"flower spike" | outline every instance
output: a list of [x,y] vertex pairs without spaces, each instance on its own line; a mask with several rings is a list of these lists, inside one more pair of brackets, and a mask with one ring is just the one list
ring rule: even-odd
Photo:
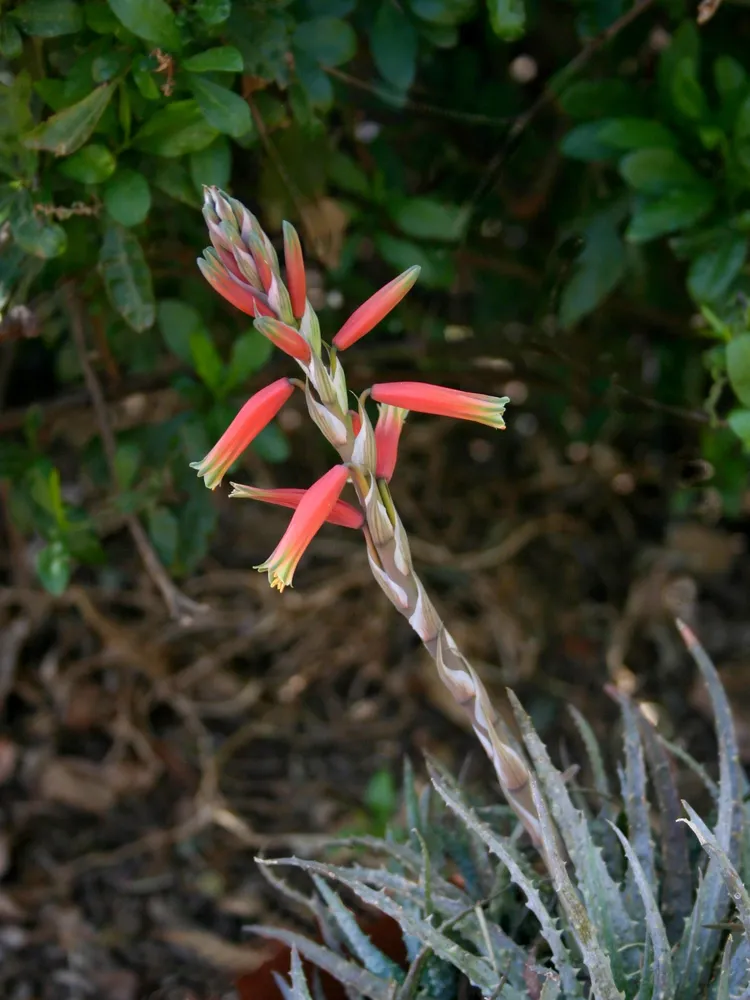
[[306,277],[302,250],[298,234],[292,225],[284,220],[283,225],[284,255],[286,271],[286,282],[290,297],[294,317],[298,320],[304,315],[306,303]]
[[206,486],[213,490],[221,483],[223,477],[234,462],[276,415],[294,391],[294,386],[288,378],[281,378],[257,393],[246,402],[213,449],[199,462],[190,464],[196,470],[199,477],[203,477]]
[[285,533],[274,551],[267,561],[255,567],[259,571],[268,573],[271,586],[282,592],[286,586],[291,586],[296,566],[315,535],[331,514],[349,477],[348,467],[342,464],[334,467],[305,492]]
[[357,309],[344,324],[333,339],[333,345],[340,350],[344,350],[371,331],[405,296],[413,286],[421,270],[420,266],[414,265],[385,285]]
[[423,413],[473,421],[498,429],[505,429],[503,414],[509,398],[462,391],[420,382],[379,383],[372,387],[371,394],[374,401]]
[[295,329],[277,319],[265,316],[256,319],[254,325],[259,332],[288,355],[306,364],[311,360],[311,348]]
[[[289,488],[269,489],[262,489],[236,483],[231,483],[233,490],[228,496],[233,497],[252,499],[263,502],[294,509],[298,508],[302,499],[309,491],[302,489]],[[364,515],[362,511],[341,500],[337,500],[326,520],[329,524],[355,529],[361,528],[364,522]]]
[[379,409],[379,415],[375,430],[375,440],[377,457],[376,464],[376,476],[390,481],[393,475],[397,459],[398,446],[401,432],[409,410],[398,407],[380,404]]

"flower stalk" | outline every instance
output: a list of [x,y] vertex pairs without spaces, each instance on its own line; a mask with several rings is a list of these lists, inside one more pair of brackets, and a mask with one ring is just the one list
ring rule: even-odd
[[[234,305],[269,317],[255,319],[259,330],[299,363],[306,375],[305,394],[309,416],[338,453],[341,461],[306,491],[256,489],[234,484],[234,495],[295,508],[294,516],[272,555],[257,568],[268,573],[271,585],[281,590],[291,585],[296,567],[318,530],[327,522],[362,529],[373,576],[392,604],[408,621],[435,662],[441,680],[466,715],[491,762],[505,797],[534,841],[541,848],[541,829],[527,766],[503,720],[494,709],[482,681],[457,646],[435,608],[413,566],[408,537],[396,509],[388,485],[396,466],[399,440],[408,411],[447,416],[503,429],[503,415],[508,399],[413,382],[379,383],[360,396],[357,410],[350,410],[349,393],[339,354],[369,332],[404,298],[416,281],[420,268],[412,267],[380,289],[351,315],[333,339],[332,347],[322,344],[318,320],[306,296],[304,262],[296,231],[284,224],[285,285],[281,277],[275,250],[252,213],[216,189],[207,189],[205,214],[214,248],[206,251],[200,267],[214,288]],[[257,405],[251,416],[243,417],[244,409],[211,453],[197,467],[212,489],[259,428],[260,410],[266,423],[277,413]],[[353,485],[360,510],[339,500],[347,481]],[[375,429],[366,408],[368,395],[381,407]],[[274,406],[283,394],[275,389]]]

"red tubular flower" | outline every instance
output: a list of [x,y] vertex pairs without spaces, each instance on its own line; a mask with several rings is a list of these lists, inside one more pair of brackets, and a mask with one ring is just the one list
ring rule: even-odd
[[315,535],[329,517],[349,477],[348,468],[344,465],[337,465],[328,472],[306,491],[300,502],[284,535],[269,559],[255,568],[268,573],[271,586],[282,591],[287,586],[291,585],[296,566]]
[[258,298],[250,287],[232,276],[230,272],[226,270],[215,255],[213,250],[207,250],[204,257],[197,260],[198,266],[204,277],[216,292],[237,308],[248,315],[255,316],[273,315],[269,307]]
[[380,405],[378,419],[375,430],[376,457],[376,476],[391,481],[395,468],[400,436],[408,411],[399,407],[387,405]]
[[510,398],[467,392],[420,382],[396,382],[376,384],[372,387],[371,396],[377,402],[429,414],[473,421],[498,429],[504,429],[503,412]]
[[[302,489],[289,488],[271,489],[261,489],[232,482],[233,490],[230,497],[246,498],[294,509],[298,508],[302,499],[309,491]],[[362,527],[364,520],[364,515],[362,511],[341,500],[337,500],[326,519],[327,523],[354,529]]]
[[415,283],[421,269],[416,264],[384,286],[357,309],[348,319],[333,339],[333,345],[340,350],[344,350],[368,333],[402,300]]
[[196,469],[199,477],[203,477],[206,486],[213,490],[221,483],[223,476],[234,462],[256,437],[276,415],[292,394],[294,387],[289,379],[281,378],[257,393],[246,402],[213,449],[199,463],[191,463],[191,468]]
[[349,416],[352,422],[352,431],[355,438],[358,435],[361,428],[361,419],[358,411],[354,410],[349,410]]
[[294,317],[299,320],[304,314],[306,302],[306,277],[302,249],[297,232],[288,222],[283,221],[283,229],[284,251],[286,274],[286,282],[291,302]]
[[301,335],[292,327],[274,318],[265,316],[256,319],[255,324],[256,329],[276,346],[292,357],[306,364],[310,361],[311,355],[310,347]]

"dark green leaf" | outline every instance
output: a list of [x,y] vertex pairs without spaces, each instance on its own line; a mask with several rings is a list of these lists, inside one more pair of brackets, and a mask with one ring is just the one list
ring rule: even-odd
[[609,144],[603,142],[600,137],[606,121],[598,120],[583,123],[575,127],[564,136],[560,145],[561,153],[570,158],[590,162],[605,161],[616,157],[616,150]]
[[398,5],[391,0],[383,0],[373,23],[370,34],[370,46],[375,64],[382,77],[399,91],[407,91],[414,81],[418,48],[418,40],[416,30]]
[[147,100],[158,100],[161,95],[155,76],[156,64],[155,60],[150,57],[142,56],[135,59],[132,66],[132,73],[133,79],[140,94]]
[[564,111],[573,118],[584,119],[593,119],[637,115],[640,110],[640,100],[632,85],[622,80],[582,80],[571,84],[565,88],[560,96],[560,103]]
[[127,228],[114,223],[106,227],[99,257],[99,268],[102,275],[110,302],[115,309],[135,331],[140,332],[152,326],[155,316],[155,309],[151,273],[139,241]]
[[737,397],[745,407],[750,407],[750,333],[744,333],[729,342],[726,349],[726,355],[727,371],[730,383]]
[[174,12],[164,0],[107,0],[110,8],[121,23],[136,36],[168,50],[176,50],[180,48],[180,37]]
[[98,34],[107,35],[115,34],[120,28],[120,23],[107,5],[99,0],[88,0],[84,4],[84,15],[87,27]]
[[328,177],[332,183],[346,193],[368,198],[371,194],[370,183],[367,175],[359,164],[350,156],[339,150],[333,150],[328,160],[327,169]]
[[135,444],[131,442],[122,442],[117,445],[114,462],[117,484],[120,490],[126,490],[133,486],[137,475],[143,463],[143,455],[141,449]]
[[743,443],[747,451],[750,452],[750,409],[737,409],[730,412],[727,418],[727,423],[731,429]]
[[90,184],[101,183],[111,176],[116,167],[116,160],[112,153],[104,146],[92,143],[81,148],[75,153],[61,162],[58,167],[59,172],[72,179],[84,183]]
[[0,55],[9,60],[15,59],[21,54],[23,47],[22,37],[16,27],[7,18],[0,20]]
[[688,277],[688,286],[690,293],[696,301],[700,303],[716,301],[724,295],[741,270],[747,257],[748,239],[740,234],[724,231],[719,242],[696,258],[691,265]]
[[199,193],[202,193],[203,185],[214,186],[224,189],[228,186],[231,174],[232,152],[230,144],[224,136],[219,136],[211,145],[200,151],[190,154],[189,164],[191,177]]
[[231,0],[196,0],[194,8],[198,16],[202,19],[204,23],[210,26],[214,26],[227,20],[231,12]]
[[185,363],[192,365],[193,358],[190,346],[190,339],[193,334],[204,331],[203,321],[197,310],[192,306],[180,300],[172,299],[160,300],[157,308],[158,322],[162,335],[169,349]]
[[275,464],[287,461],[290,455],[291,451],[287,438],[276,422],[268,425],[253,441],[252,447],[264,460]]
[[72,568],[70,554],[62,541],[56,540],[44,547],[38,554],[36,558],[36,569],[41,583],[48,592],[55,596],[59,596],[65,592],[70,579]]
[[684,57],[677,61],[673,70],[671,80],[671,95],[673,106],[686,118],[698,122],[707,116],[708,106],[706,96],[698,78],[698,68],[697,61],[690,57]]
[[321,17],[298,24],[293,36],[293,40],[296,47],[323,65],[334,67],[349,61],[356,54],[357,42],[356,35],[353,29],[347,22],[331,17]]
[[443,202],[428,198],[411,198],[394,207],[393,212],[394,221],[403,232],[412,237],[452,242],[461,239],[468,220],[467,214],[464,207]]
[[230,391],[240,386],[248,380],[250,376],[262,368],[268,361],[273,351],[273,347],[269,340],[252,328],[236,339],[233,345],[231,357],[226,375],[224,389]]
[[164,506],[157,506],[148,512],[148,533],[162,563],[167,567],[171,567],[175,560],[177,554],[179,535],[179,526],[175,514],[168,508]]
[[36,215],[32,210],[21,214],[12,222],[11,231],[16,244],[27,253],[42,259],[49,259],[59,256],[66,251],[67,243],[67,237],[64,229],[58,224]]
[[414,14],[425,21],[447,26],[455,26],[465,21],[474,14],[476,7],[475,0],[409,0],[409,6]]
[[103,187],[103,199],[106,209],[113,218],[124,226],[132,227],[144,221],[148,214],[151,206],[151,195],[147,179],[140,173],[128,168],[119,168],[116,173]]
[[750,172],[750,93],[743,102],[738,111],[734,131],[734,147],[737,158],[746,171]]
[[242,56],[237,48],[233,46],[223,46],[212,48],[183,60],[182,65],[185,70],[201,73],[206,72],[242,72],[244,67]]
[[190,85],[201,111],[209,125],[221,132],[236,138],[241,137],[252,129],[253,125],[249,106],[243,98],[228,89],[217,84],[205,77],[195,75],[190,78]]
[[616,226],[610,214],[603,214],[593,219],[584,232],[584,248],[574,265],[570,280],[563,291],[560,304],[560,319],[563,327],[571,327],[591,312],[607,297],[620,281],[625,271],[625,248]]
[[487,4],[490,22],[493,32],[504,41],[509,42],[518,40],[525,34],[526,26],[526,13],[524,0],[487,0]]
[[455,267],[451,255],[444,250],[427,249],[410,241],[399,239],[383,233],[379,233],[374,237],[378,251],[387,262],[399,272],[415,264],[421,266],[420,283],[427,287],[442,288],[450,287],[455,277]]
[[156,164],[156,169],[153,175],[153,185],[158,189],[177,201],[194,208],[199,208],[201,204],[201,198],[196,191],[189,174],[183,163],[174,159],[162,161]]
[[218,394],[224,380],[224,365],[210,336],[204,329],[192,331],[189,338],[189,345],[192,364],[197,375],[213,393]]
[[710,211],[715,201],[716,191],[709,183],[700,187],[675,190],[655,200],[641,200],[637,203],[626,233],[626,239],[631,242],[645,242],[672,232],[689,227],[696,223]]
[[311,105],[323,109],[328,109],[333,101],[333,87],[329,77],[315,60],[305,53],[299,53],[295,60],[295,68],[298,79]]
[[26,34],[41,37],[54,37],[79,32],[83,26],[83,16],[81,6],[76,0],[27,0],[13,9],[12,14]]
[[714,78],[716,89],[726,115],[726,119],[729,123],[733,121],[743,97],[748,93],[750,83],[747,72],[738,60],[726,55],[722,55],[715,60],[714,67]]
[[51,151],[58,156],[67,156],[74,152],[86,142],[94,130],[108,105],[114,92],[113,84],[103,84],[77,103],[57,113],[49,118],[23,137],[22,142],[28,148]]
[[134,138],[134,145],[143,151],[166,157],[180,157],[187,153],[195,152],[206,147],[217,137],[218,131],[208,124],[197,102],[192,100],[174,101],[151,116]]
[[635,117],[624,117],[602,121],[599,136],[600,141],[607,145],[620,150],[655,148],[675,148],[678,144],[678,140],[672,132],[659,122],[655,120]]
[[648,195],[659,196],[672,192],[676,188],[692,188],[705,183],[701,177],[688,162],[672,149],[661,148],[657,149],[640,149],[626,156],[620,163],[620,172],[624,179],[634,190]]

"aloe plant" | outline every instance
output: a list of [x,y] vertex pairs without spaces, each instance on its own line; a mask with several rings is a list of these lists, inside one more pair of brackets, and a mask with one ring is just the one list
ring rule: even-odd
[[[578,713],[573,713],[596,788],[590,794],[573,788],[553,762],[518,699],[510,698],[523,741],[543,844],[537,850],[509,807],[481,805],[433,759],[427,761],[430,783],[418,796],[411,767],[404,768],[405,827],[401,834],[331,841],[332,852],[370,860],[338,864],[297,858],[257,859],[276,887],[306,905],[322,933],[323,945],[297,932],[264,926],[250,928],[256,934],[281,941],[292,948],[291,983],[279,980],[279,997],[312,1000],[323,995],[316,975],[306,978],[299,956],[341,981],[351,1000],[455,1000],[472,995],[509,1000],[750,1000],[750,801],[727,699],[714,666],[689,627],[677,624],[708,688],[719,750],[718,781],[705,782],[712,815],[705,819],[679,797],[677,766],[666,743],[629,697],[615,692],[622,715],[623,751],[616,794],[592,729]],[[373,945],[334,886],[398,922],[409,961],[403,968]],[[275,872],[284,865],[308,872],[314,887],[309,897],[290,887]]]
[[[706,682],[714,712],[719,750],[719,783],[707,782],[717,813],[709,827],[688,804],[680,802],[667,749],[632,703],[619,693],[624,732],[624,760],[619,772],[621,806],[615,808],[602,756],[590,727],[576,716],[597,785],[598,808],[571,791],[516,697],[510,693],[522,746],[496,711],[479,676],[457,647],[414,569],[408,538],[389,489],[407,411],[449,416],[503,429],[506,399],[421,383],[377,383],[360,394],[353,410],[341,356],[398,305],[416,281],[420,269],[408,268],[359,307],[327,344],[308,298],[302,250],[294,228],[284,226],[284,277],[274,245],[250,211],[217,188],[206,188],[204,212],[212,244],[198,263],[205,278],[220,295],[253,318],[256,329],[297,363],[305,380],[281,378],[249,399],[209,454],[193,465],[208,487],[215,490],[237,458],[299,388],[311,417],[340,460],[307,490],[266,490],[235,483],[233,495],[294,508],[295,513],[275,551],[258,568],[280,592],[291,586],[297,565],[325,521],[362,530],[373,576],[396,609],[406,618],[434,660],[440,680],[466,714],[493,767],[515,826],[481,813],[436,762],[428,762],[432,792],[418,801],[410,775],[406,783],[408,834],[404,839],[364,840],[360,844],[383,856],[380,864],[347,866],[290,858],[262,863],[297,866],[311,874],[316,893],[305,901],[319,923],[323,944],[292,932],[255,927],[256,933],[286,942],[292,949],[291,985],[280,983],[281,992],[297,1000],[311,998],[299,954],[340,980],[350,998],[458,1000],[467,982],[491,1000],[737,1000],[750,1000],[750,899],[744,883],[750,874],[750,814],[730,710],[715,669],[690,629],[680,621],[678,627]],[[340,884],[401,926],[409,965],[406,970],[376,946],[329,883]],[[691,858],[688,827],[708,857],[702,868]],[[367,397],[380,404],[376,427],[369,420]],[[339,499],[350,482],[359,506]],[[647,795],[649,768],[659,823]]]

